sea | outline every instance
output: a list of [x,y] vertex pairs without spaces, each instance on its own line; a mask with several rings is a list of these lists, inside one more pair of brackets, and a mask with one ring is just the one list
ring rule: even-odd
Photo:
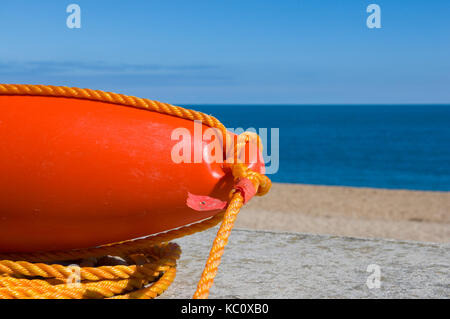
[[[272,181],[284,183],[297,183],[319,185],[330,185],[436,191],[450,191],[450,105],[415,105],[184,105],[188,107],[215,116],[228,128],[255,129],[258,133],[267,130],[268,138],[264,146],[269,157],[278,162],[278,170],[269,175]],[[272,135],[276,138],[271,142]]]

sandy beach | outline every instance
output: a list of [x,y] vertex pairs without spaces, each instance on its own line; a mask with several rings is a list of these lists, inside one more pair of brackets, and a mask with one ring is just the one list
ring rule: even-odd
[[438,192],[345,187],[274,183],[272,189],[266,196],[255,198],[246,205],[237,220],[236,227],[243,228],[299,232],[319,234],[326,234],[357,237],[382,238],[434,242],[450,242],[450,192]]

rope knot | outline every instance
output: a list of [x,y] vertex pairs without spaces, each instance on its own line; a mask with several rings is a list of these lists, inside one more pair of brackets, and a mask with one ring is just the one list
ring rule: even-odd
[[231,167],[233,177],[235,181],[235,185],[231,193],[231,196],[237,190],[241,190],[238,186],[242,185],[244,180],[250,181],[254,188],[254,195],[261,196],[267,194],[271,187],[271,182],[269,178],[265,175],[254,171],[248,168],[248,166],[244,163],[236,163]]

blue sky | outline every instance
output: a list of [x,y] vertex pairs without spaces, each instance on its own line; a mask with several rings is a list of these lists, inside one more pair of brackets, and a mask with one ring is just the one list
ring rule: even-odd
[[[450,0],[424,1],[386,1],[332,0],[278,1],[253,0],[161,1],[86,1],[41,1],[5,0],[0,3],[0,82],[66,85],[106,90],[164,101],[175,104],[228,103],[287,103],[291,104],[352,103],[450,103]],[[82,29],[69,29],[66,25],[66,6],[76,2],[81,8]],[[366,25],[366,6],[376,2],[381,8],[381,29],[369,29]]]

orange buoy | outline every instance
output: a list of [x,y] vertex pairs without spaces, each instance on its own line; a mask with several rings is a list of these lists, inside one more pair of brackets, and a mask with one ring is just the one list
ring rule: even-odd
[[[77,91],[70,94],[58,94],[60,88],[54,87],[51,95],[37,86],[35,92],[7,90],[2,87],[0,97],[0,252],[28,252],[62,250],[90,247],[128,240],[168,230],[205,219],[224,209],[196,210],[189,207],[186,202],[189,193],[210,197],[226,202],[235,182],[228,166],[219,162],[210,163],[204,159],[199,163],[175,163],[171,156],[172,148],[180,141],[171,139],[172,132],[178,128],[185,128],[194,136],[194,118],[199,119],[201,114],[182,109],[167,109],[169,105],[157,102],[102,92],[102,96],[98,97],[98,91],[88,91],[93,95],[86,97]],[[263,174],[264,166],[259,155],[257,162],[247,164],[253,170]],[[215,118],[206,116],[201,128],[207,129]],[[202,154],[209,146],[208,141],[201,141]],[[190,147],[194,153],[193,138]]]

